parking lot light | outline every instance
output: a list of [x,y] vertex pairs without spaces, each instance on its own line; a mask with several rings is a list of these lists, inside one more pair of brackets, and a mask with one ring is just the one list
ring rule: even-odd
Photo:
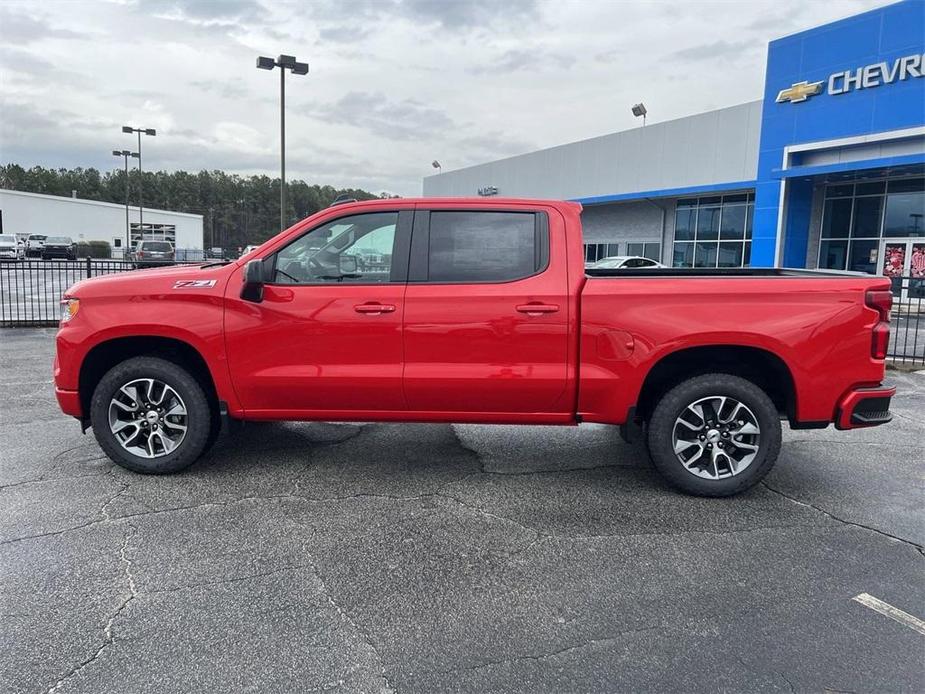
[[299,62],[295,56],[279,55],[277,59],[261,56],[257,58],[256,68],[266,70],[271,70],[275,67],[280,67],[280,160],[281,164],[280,187],[280,230],[287,228],[286,215],[286,189],[285,166],[285,73],[287,69],[297,75],[306,75],[309,70],[308,63]]
[[143,174],[141,154],[141,135],[156,136],[156,129],[150,128],[136,128],[132,126],[122,126],[122,132],[130,134],[134,132],[138,134],[138,147],[137,154],[139,169],[139,228],[140,238],[144,237],[143,222]]
[[126,227],[126,246],[123,252],[123,256],[127,257],[129,246],[130,248],[130,232],[129,209],[129,176],[128,161],[130,157],[135,158],[140,158],[139,153],[128,150],[112,150],[113,156],[120,156],[124,158],[125,176],[125,205]]

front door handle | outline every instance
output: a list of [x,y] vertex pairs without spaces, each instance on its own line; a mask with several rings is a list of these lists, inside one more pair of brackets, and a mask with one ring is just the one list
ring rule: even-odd
[[558,312],[560,306],[552,304],[545,304],[537,302],[515,306],[517,311],[529,315],[537,316],[539,315]]
[[369,302],[363,304],[355,305],[354,309],[357,313],[373,315],[377,315],[394,312],[397,309],[395,305],[375,303],[376,302]]

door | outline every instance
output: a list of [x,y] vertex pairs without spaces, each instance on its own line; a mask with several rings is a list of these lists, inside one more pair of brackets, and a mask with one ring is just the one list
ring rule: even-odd
[[901,240],[886,240],[882,242],[881,256],[883,259],[882,274],[891,279],[893,296],[904,301],[911,298],[925,298],[925,241],[918,239]]
[[397,411],[405,408],[401,385],[403,304],[412,212],[389,211],[347,216],[330,221],[305,233],[265,260],[270,278],[259,303],[240,299],[240,277],[231,277],[226,294],[226,344],[230,371],[237,394],[249,416],[285,412],[291,417],[312,411]]
[[509,413],[563,413],[572,406],[566,392],[568,348],[568,290],[564,231],[559,217],[551,228],[547,212],[522,208],[510,210],[418,209],[415,216],[404,323],[405,360],[404,389],[410,411],[487,415]]

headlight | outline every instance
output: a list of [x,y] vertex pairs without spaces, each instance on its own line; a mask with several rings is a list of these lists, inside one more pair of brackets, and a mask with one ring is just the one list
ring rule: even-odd
[[75,298],[65,298],[61,300],[61,323],[65,323],[68,322],[76,316],[79,310],[80,304],[79,300]]

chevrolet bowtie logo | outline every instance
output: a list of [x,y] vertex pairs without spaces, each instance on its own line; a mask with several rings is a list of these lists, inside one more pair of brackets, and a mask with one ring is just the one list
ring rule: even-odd
[[811,96],[818,94],[822,91],[822,81],[810,83],[806,81],[802,81],[794,84],[790,87],[780,91],[775,102],[780,103],[786,102],[797,103],[805,101]]

